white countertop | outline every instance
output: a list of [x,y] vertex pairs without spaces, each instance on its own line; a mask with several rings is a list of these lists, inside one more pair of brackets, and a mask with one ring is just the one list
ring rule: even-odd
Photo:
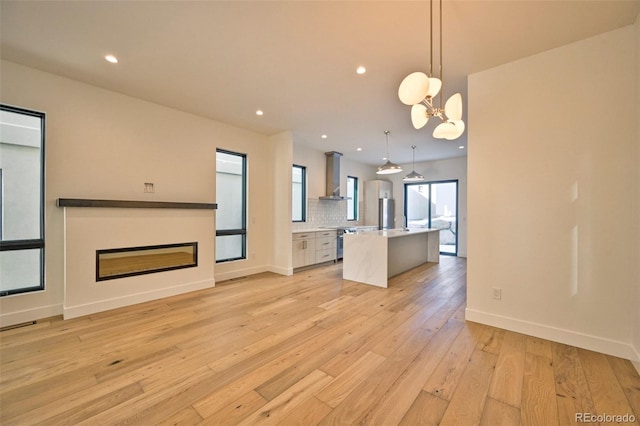
[[345,234],[348,235],[355,235],[359,236],[361,235],[390,238],[401,237],[407,236],[426,233],[439,231],[439,229],[429,228],[412,228],[410,229],[396,228],[394,229],[383,230],[365,231],[359,231],[354,234]]
[[335,229],[327,228],[307,228],[309,229],[304,229],[292,230],[293,235],[294,234],[299,233],[321,232],[328,231],[336,231]]

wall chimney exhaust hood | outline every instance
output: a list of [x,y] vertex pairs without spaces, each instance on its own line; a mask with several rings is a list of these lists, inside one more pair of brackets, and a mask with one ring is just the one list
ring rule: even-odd
[[340,157],[344,154],[334,151],[324,153],[326,156],[326,195],[318,198],[321,200],[327,200],[338,201],[351,199],[340,195]]

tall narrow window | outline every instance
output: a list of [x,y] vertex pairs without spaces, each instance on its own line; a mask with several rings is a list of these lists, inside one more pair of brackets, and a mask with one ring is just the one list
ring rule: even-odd
[[304,222],[306,219],[306,168],[302,166],[293,165],[292,170],[292,222]]
[[246,259],[246,223],[247,187],[246,183],[247,167],[246,155],[217,149],[216,158],[216,200],[218,207],[216,214],[216,262],[221,262]]
[[405,184],[405,215],[407,222],[406,226],[410,228],[434,228],[440,230],[440,254],[457,255],[457,215],[458,181],[425,182]]
[[348,176],[347,179],[347,220],[354,221],[358,221],[358,178],[356,177]]
[[44,114],[18,108],[0,105],[0,296],[40,290],[44,288]]

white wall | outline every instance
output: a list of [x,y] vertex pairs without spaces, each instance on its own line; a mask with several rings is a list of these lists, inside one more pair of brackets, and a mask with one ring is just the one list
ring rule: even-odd
[[[415,170],[424,176],[426,182],[448,180],[458,180],[458,257],[467,257],[467,157],[458,157],[456,158],[416,163]],[[401,179],[412,171],[412,163],[402,166],[404,172],[385,176],[383,178],[392,181],[393,187],[396,210],[396,224],[398,227],[403,226],[402,221],[404,214],[404,183]],[[456,142],[444,141],[441,143],[454,143]]]
[[[271,159],[273,155],[270,139],[255,133],[29,68],[3,61],[1,75],[2,103],[46,112],[46,288],[43,292],[4,297],[0,301],[2,325],[60,314],[63,297],[63,213],[55,204],[56,198],[91,198],[199,202],[215,202],[215,150],[221,148],[247,154],[249,165],[248,260],[215,265],[215,279],[219,280],[266,270],[274,266],[273,228],[283,219],[274,218],[272,193],[277,182]],[[144,182],[155,182],[156,194],[143,194]],[[278,259],[276,263],[282,263],[286,269],[286,260]]]
[[293,274],[291,233],[292,229],[291,215],[292,209],[292,176],[293,150],[292,136],[289,131],[270,137],[272,150],[271,159],[274,185],[272,194],[273,210],[273,246],[271,264],[271,271],[288,275]]
[[[629,26],[469,76],[469,144],[468,163],[469,243],[467,319],[632,359],[637,356],[631,346],[638,327],[638,233],[631,228],[640,216],[633,194],[638,194],[638,156],[637,29]],[[502,288],[502,300],[492,300],[492,287]]]

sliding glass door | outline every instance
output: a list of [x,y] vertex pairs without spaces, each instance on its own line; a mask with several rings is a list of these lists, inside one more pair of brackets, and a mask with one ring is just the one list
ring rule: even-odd
[[458,180],[449,181],[410,183],[405,184],[405,201],[404,212],[406,220],[406,226],[410,228],[431,228],[440,229],[440,254],[457,255],[457,214]]

